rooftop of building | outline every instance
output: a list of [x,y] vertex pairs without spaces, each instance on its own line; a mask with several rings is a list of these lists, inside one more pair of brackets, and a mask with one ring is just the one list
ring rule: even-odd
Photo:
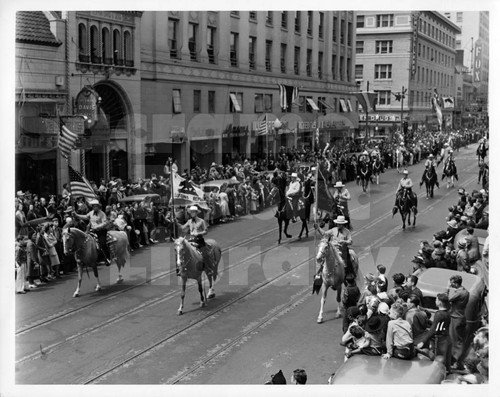
[[16,42],[34,44],[53,46],[58,46],[62,44],[53,34],[50,28],[50,23],[43,11],[18,11],[16,14]]

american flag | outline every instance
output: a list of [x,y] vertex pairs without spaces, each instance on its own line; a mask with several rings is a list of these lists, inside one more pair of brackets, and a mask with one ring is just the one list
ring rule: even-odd
[[61,119],[60,129],[60,133],[58,143],[59,148],[63,157],[67,159],[70,158],[71,150],[75,148],[76,141],[78,140],[78,135],[69,130],[64,124]]
[[68,165],[70,185],[71,191],[72,196],[75,197],[82,196],[89,200],[94,199],[98,199],[88,180],[82,175],[77,171],[73,169],[70,165]]
[[294,86],[290,86],[281,84],[278,84],[280,93],[280,105],[281,109],[287,111],[291,111],[292,104],[295,103],[298,98],[299,92],[299,88]]
[[257,135],[264,135],[268,134],[268,126],[267,113],[264,118],[259,124],[257,132]]

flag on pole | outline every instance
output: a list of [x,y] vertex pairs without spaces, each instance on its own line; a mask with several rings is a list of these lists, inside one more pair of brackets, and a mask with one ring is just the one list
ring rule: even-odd
[[374,112],[375,110],[377,98],[377,93],[373,92],[364,91],[362,92],[354,92],[353,94],[356,98],[361,106],[362,106],[365,113],[370,112]]
[[441,103],[440,105],[441,100],[438,93],[436,88],[434,88],[434,93],[431,99],[431,105],[432,109],[436,114],[438,121],[438,125],[440,131],[442,127],[442,125],[443,119],[441,107]]
[[76,142],[78,139],[78,135],[74,133],[67,128],[62,120],[60,120],[60,133],[58,141],[58,146],[60,150],[61,154],[65,159],[69,159],[71,152],[71,150],[75,148]]
[[171,174],[173,189],[173,195],[172,193],[173,201],[172,205],[196,205],[204,209],[208,209],[208,206],[204,198],[203,190],[190,181],[186,179],[181,177],[178,173],[173,173]]
[[290,86],[281,84],[278,84],[280,93],[280,105],[281,109],[287,111],[291,111],[291,107],[293,103],[295,103],[298,98],[299,92],[299,88],[294,86]]
[[74,170],[68,163],[69,176],[71,193],[73,197],[82,196],[89,200],[93,199],[97,199],[96,195],[88,180],[82,175],[78,171]]
[[267,135],[269,131],[268,130],[268,122],[267,113],[264,118],[259,124],[257,131],[257,135]]

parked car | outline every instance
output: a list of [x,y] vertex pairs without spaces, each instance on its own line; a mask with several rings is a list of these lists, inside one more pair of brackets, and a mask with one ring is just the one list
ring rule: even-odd
[[385,359],[380,356],[370,356],[362,354],[356,354],[343,363],[339,369],[331,379],[330,384],[394,384],[439,384],[445,379],[446,373],[445,367],[441,361],[437,359],[433,361],[423,358],[416,357],[411,360],[404,360],[395,358]]

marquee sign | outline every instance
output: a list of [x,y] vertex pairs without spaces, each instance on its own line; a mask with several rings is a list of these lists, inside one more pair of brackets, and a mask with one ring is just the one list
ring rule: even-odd
[[479,82],[481,81],[481,77],[482,55],[482,44],[478,41],[477,40],[475,44],[474,59],[474,66],[473,70],[474,82]]
[[420,12],[414,12],[413,15],[413,34],[412,41],[411,64],[411,74],[413,80],[417,70],[417,52],[418,30],[418,26],[420,14]]
[[99,113],[98,109],[99,99],[99,95],[92,88],[88,86],[84,86],[82,90],[78,94],[75,101],[75,112],[77,115],[86,116],[87,118],[87,128],[92,128],[98,120]]
[[[396,114],[372,114],[368,116],[368,120],[370,121],[387,122],[400,122],[401,118],[400,115]],[[359,115],[359,120],[362,121],[366,121],[366,115],[361,113]]]

